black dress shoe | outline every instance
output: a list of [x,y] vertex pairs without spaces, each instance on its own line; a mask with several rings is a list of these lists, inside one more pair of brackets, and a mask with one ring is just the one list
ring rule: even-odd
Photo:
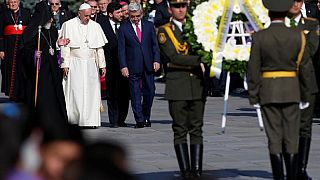
[[80,126],[81,129],[97,129],[99,127],[95,126]]
[[119,127],[128,127],[128,125],[126,123],[122,122],[123,123],[118,123]]
[[145,127],[151,127],[151,121],[150,120],[146,120],[145,123]]
[[145,123],[141,122],[137,122],[135,126],[133,127],[136,128],[144,128]]
[[118,128],[119,127],[118,124],[110,124],[110,128]]

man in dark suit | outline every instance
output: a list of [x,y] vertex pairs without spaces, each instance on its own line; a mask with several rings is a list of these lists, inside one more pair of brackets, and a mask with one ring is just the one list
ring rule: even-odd
[[107,89],[106,91],[108,107],[108,114],[110,126],[115,128],[119,126],[122,127],[128,126],[124,123],[127,116],[129,105],[129,86],[128,79],[122,76],[119,69],[118,46],[118,40],[117,36],[118,32],[118,29],[123,18],[121,6],[118,2],[111,2],[107,8],[108,16],[104,16],[102,15],[98,16],[97,21],[101,26],[108,40],[108,43],[104,47],[105,56],[106,60],[106,70],[107,68],[106,77],[106,83]]
[[[204,86],[204,79],[203,75],[204,71],[204,64],[200,62],[200,57],[195,55],[190,55],[188,52],[188,43],[183,41],[183,31],[182,26],[185,21],[185,17],[187,12],[187,0],[170,0],[170,4],[169,11],[173,20],[158,28],[158,40],[162,56],[167,63],[168,70],[167,74],[165,94],[166,99],[169,101],[169,108],[170,114],[173,120],[172,128],[174,133],[174,146],[181,174],[184,180],[193,177],[196,179],[200,178],[202,171],[203,143],[202,129],[203,123],[203,116],[205,103]],[[190,166],[187,137],[189,133],[190,139],[190,150],[191,168]]]
[[[306,16],[309,17],[315,18],[319,20],[320,16],[320,14],[319,9],[318,9],[316,4],[311,2],[306,2],[304,3],[305,5]],[[304,0],[300,0],[303,2],[304,2]]]
[[[129,78],[129,82],[132,108],[136,122],[136,128],[142,128],[145,126],[151,127],[150,117],[153,100],[155,94],[154,73],[160,68],[160,55],[154,27],[152,23],[142,19],[142,8],[140,4],[136,3],[129,3],[129,20],[120,25],[118,40],[118,49],[121,73],[125,77]],[[141,92],[143,96],[143,101],[141,105]]]
[[[319,6],[320,4],[318,0],[317,2],[319,3],[315,4],[312,2],[305,3],[305,5],[306,13],[307,17],[311,17],[317,19],[319,22],[320,20],[320,13]],[[319,46],[317,51],[313,58],[313,63],[315,70],[316,75],[317,85],[320,86],[320,46]],[[316,97],[315,108],[313,116],[317,118],[320,118],[320,97],[319,92]]]
[[154,24],[157,28],[169,22],[171,17],[171,15],[168,11],[168,4],[167,0],[156,0],[156,11],[154,20]]
[[54,24],[58,31],[59,30],[60,30],[62,26],[62,24],[72,18],[73,18],[73,16],[71,12],[66,10],[61,7],[61,3],[60,0],[50,0],[49,2],[52,14],[53,14]]
[[304,56],[305,44],[305,37],[303,32],[296,28],[289,28],[285,26],[284,20],[288,10],[293,6],[293,0],[285,0],[281,1],[275,0],[263,0],[264,6],[269,9],[269,15],[272,21],[270,27],[264,30],[254,33],[252,37],[252,44],[250,58],[248,65],[248,76],[249,98],[250,103],[257,108],[261,106],[266,133],[268,140],[268,147],[270,155],[271,165],[274,179],[284,179],[283,162],[283,156],[285,163],[287,180],[295,180],[297,176],[297,161],[300,120],[300,111],[299,107],[305,106],[308,101],[308,94],[305,90],[309,88],[309,72],[306,66],[309,59]]
[[303,4],[303,0],[295,0],[293,5],[289,11],[289,16],[292,22],[290,26],[296,27],[302,31],[303,31],[306,37],[307,48],[305,52],[306,56],[308,56],[309,70],[311,75],[310,80],[311,84],[310,85],[311,89],[307,91],[310,92],[310,99],[307,101],[310,103],[309,107],[301,111],[301,116],[299,140],[299,153],[298,180],[307,180],[312,179],[308,175],[306,169],[307,167],[310,148],[312,131],[312,118],[314,110],[315,104],[316,95],[318,92],[318,88],[317,86],[313,63],[312,62],[318,49],[319,39],[319,30],[318,28],[319,24],[317,19],[308,17],[303,17],[301,12],[301,8]]

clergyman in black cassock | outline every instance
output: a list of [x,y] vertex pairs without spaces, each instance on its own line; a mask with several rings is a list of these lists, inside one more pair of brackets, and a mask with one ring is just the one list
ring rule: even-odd
[[[23,34],[24,44],[24,52],[25,62],[24,66],[25,68],[28,91],[27,92],[28,96],[27,103],[32,113],[35,113],[34,116],[42,120],[51,121],[58,121],[62,120],[67,123],[67,117],[66,108],[62,85],[61,79],[61,75],[57,59],[56,44],[58,34],[56,28],[51,25],[53,19],[48,7],[43,1],[37,4],[35,13],[32,18],[30,24]],[[35,102],[36,74],[36,54],[38,38],[38,25],[42,26],[40,36],[40,46],[41,56],[39,64],[39,70],[37,86],[37,97]]]
[[31,15],[29,11],[21,7],[19,1],[10,4],[8,9],[3,9],[0,15],[0,53],[4,53],[4,57],[1,61],[1,73],[2,77],[1,88],[1,92],[5,93],[5,95],[10,97],[11,100],[18,101],[22,100],[24,96],[24,88],[22,76],[22,60],[21,55],[22,39],[21,37],[24,30],[28,24],[30,19]]

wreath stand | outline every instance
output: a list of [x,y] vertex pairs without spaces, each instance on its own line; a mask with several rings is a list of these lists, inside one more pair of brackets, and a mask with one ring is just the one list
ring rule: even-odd
[[[251,37],[250,33],[244,31],[246,30],[244,29],[249,30],[249,28],[248,24],[241,21],[233,21],[235,22],[230,22],[230,27],[231,31],[232,32],[227,35],[228,41],[235,41],[236,37],[239,42],[241,43],[234,45],[239,46],[250,46],[250,42],[248,44],[248,40],[250,41]],[[224,98],[224,108],[222,118],[222,122],[221,126],[222,130],[222,133],[225,133],[226,124],[227,120],[228,106],[229,93],[230,87],[230,71],[228,71],[227,74],[226,80],[226,84]],[[256,108],[256,110],[257,115],[259,127],[262,132],[264,128],[260,107]],[[244,78],[244,86],[247,91],[246,75]]]

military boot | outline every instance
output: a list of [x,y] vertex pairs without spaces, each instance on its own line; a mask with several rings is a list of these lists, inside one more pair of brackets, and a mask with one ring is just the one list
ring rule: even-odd
[[297,178],[298,162],[298,156],[299,155],[295,154],[284,153],[284,157],[286,169],[286,178],[287,176],[286,180],[298,180]]
[[189,157],[188,146],[185,142],[184,144],[178,144],[174,146],[180,170],[182,179],[186,180],[190,179],[190,164]]
[[283,158],[281,153],[277,154],[270,154],[270,158],[272,170],[274,180],[284,180],[284,176],[283,163]]
[[191,144],[190,147],[191,166],[191,170],[192,178],[195,179],[200,179],[202,173],[202,169],[203,151],[203,144]]
[[312,178],[308,176],[307,171],[306,172],[308,161],[309,153],[310,149],[311,139],[310,137],[301,137],[299,138],[299,142],[298,167],[298,179],[301,180],[312,180]]

